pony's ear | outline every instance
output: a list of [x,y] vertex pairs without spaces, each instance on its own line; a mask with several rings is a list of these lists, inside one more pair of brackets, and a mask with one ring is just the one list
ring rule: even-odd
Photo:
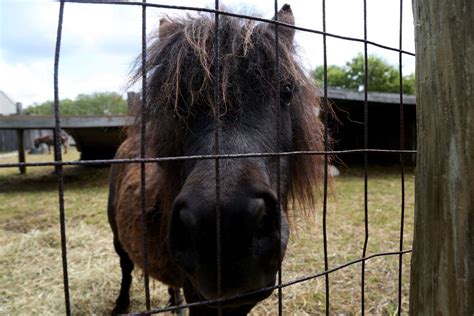
[[161,18],[160,20],[159,31],[159,39],[161,40],[171,35],[173,29],[172,24],[172,23],[169,19],[165,18]]
[[[291,8],[289,4],[284,4],[277,14],[277,17],[274,16],[272,19],[281,22],[294,26],[295,25],[295,21],[293,13]],[[295,30],[291,28],[283,26],[279,26],[279,32],[281,35],[281,39],[285,41],[287,45],[292,46],[295,32]],[[272,29],[274,29],[274,26],[272,25]]]

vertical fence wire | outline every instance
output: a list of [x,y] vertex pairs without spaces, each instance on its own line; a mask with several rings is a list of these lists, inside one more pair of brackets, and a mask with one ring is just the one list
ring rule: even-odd
[[[142,48],[141,60],[142,68],[142,95],[141,118],[140,150],[140,156],[143,160],[146,156],[145,152],[146,148],[145,146],[146,126],[145,118],[146,120],[147,96],[147,71],[146,62],[147,58],[146,51],[147,46],[146,41],[146,0],[142,0],[143,5],[142,6]],[[149,282],[148,250],[147,248],[148,236],[146,214],[146,186],[145,167],[145,163],[141,162],[140,166],[141,188],[141,211],[143,231],[143,253],[144,277],[145,299],[146,309],[147,311],[151,309]]]
[[[63,166],[60,164],[55,166],[58,182],[59,206],[59,214],[61,243],[62,264],[63,274],[63,280],[65,303],[66,315],[71,315],[71,309],[69,287],[67,251],[66,229],[65,218],[64,191],[64,179]],[[55,49],[54,70],[54,117],[55,121],[54,138],[54,149],[55,161],[60,162],[62,161],[62,153],[60,137],[61,137],[60,113],[59,106],[59,83],[58,76],[62,31],[64,12],[64,8],[65,2],[62,0],[60,2],[58,23],[56,45]]]
[[[216,11],[214,15],[215,20],[214,29],[214,56],[215,78],[214,87],[215,119],[214,142],[214,154],[219,156],[220,150],[220,138],[221,126],[220,109],[221,105],[220,90],[221,90],[220,83],[220,49],[219,12],[220,5],[219,0],[215,0],[215,9]],[[215,158],[215,186],[216,210],[215,208],[216,216],[216,243],[217,285],[217,293],[218,297],[221,297],[222,291],[222,252],[221,241],[222,243],[221,216],[222,211],[221,209],[220,166],[220,162],[219,158]],[[218,306],[218,315],[222,315],[222,305],[219,301]]]
[[[275,89],[274,106],[276,113],[276,146],[278,153],[280,150],[280,123],[281,111],[280,107],[281,103],[280,96],[281,93],[280,88],[280,69],[279,38],[279,25],[277,23],[274,28],[275,36],[275,64],[274,83]],[[280,170],[281,160],[280,162],[281,157],[277,156],[275,159],[276,165],[276,189],[278,213],[280,217],[279,224],[279,237],[281,240],[282,225],[281,227],[282,222],[281,217],[285,215],[281,211],[281,190],[280,186],[281,178]],[[279,247],[278,254],[278,315],[283,315],[283,298],[281,285],[282,283],[282,258],[281,247]],[[275,21],[278,21],[278,0],[274,0],[274,15]]]
[[[324,154],[324,175],[323,198],[323,237],[324,265],[325,272],[329,269],[328,254],[327,225],[327,205],[328,183],[328,155]],[[324,33],[323,38],[323,79],[324,83],[323,87],[324,91],[323,106],[324,134],[324,151],[328,151],[328,143],[329,139],[328,134],[328,92],[327,85],[328,87],[327,68],[327,47],[326,36]],[[330,312],[330,297],[329,278],[329,274],[325,274],[325,314],[328,316]],[[326,0],[322,0],[322,12],[323,32],[326,33]]]
[[[369,236],[368,213],[368,147],[369,149],[368,142],[368,54],[367,31],[367,0],[364,0],[363,8],[364,14],[364,85],[364,149],[367,151],[364,151],[364,231],[365,233],[362,257],[366,257]],[[366,261],[363,259],[361,270],[361,314],[365,315],[365,265]]]
[[[405,157],[402,152],[400,155],[401,189],[401,202],[400,225],[399,250],[401,252],[403,251],[403,238],[404,230],[405,208],[405,168],[404,163]],[[403,54],[399,51],[399,84],[400,88],[399,92],[400,98],[400,150],[404,150],[405,146],[404,107],[403,102],[403,81],[402,62],[402,58]],[[402,310],[402,288],[403,266],[402,264],[403,260],[403,256],[400,252],[399,257],[399,264],[398,287],[398,315],[400,315]],[[400,0],[399,42],[399,49],[402,50],[402,42],[403,14],[403,0]]]

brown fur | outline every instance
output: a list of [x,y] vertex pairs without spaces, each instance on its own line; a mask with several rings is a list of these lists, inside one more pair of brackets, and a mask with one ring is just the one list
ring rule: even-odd
[[[118,237],[122,245],[129,255],[133,262],[143,268],[143,232],[141,207],[141,181],[140,164],[128,164],[124,165],[114,166],[117,170],[117,179],[116,186],[117,198],[115,202],[116,215],[115,219],[118,227]],[[151,276],[173,287],[181,287],[180,274],[176,267],[171,263],[166,245],[166,240],[159,235],[153,233],[161,230],[155,226],[160,226],[168,221],[169,212],[161,212],[161,219],[147,218],[149,236],[147,245],[150,265],[149,271]],[[153,215],[157,201],[161,202],[160,208],[164,210],[170,209],[171,205],[165,202],[172,203],[169,199],[164,199],[160,194],[165,186],[163,174],[163,170],[156,164],[146,164],[145,168],[146,180],[146,206],[147,214]],[[117,159],[133,158],[138,156],[139,154],[132,139],[128,139],[121,146],[117,155]]]

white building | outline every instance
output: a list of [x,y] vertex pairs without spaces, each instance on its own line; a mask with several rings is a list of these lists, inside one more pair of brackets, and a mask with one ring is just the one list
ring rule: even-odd
[[16,103],[7,96],[4,92],[0,90],[0,115],[7,115],[16,114],[17,112],[17,107]]

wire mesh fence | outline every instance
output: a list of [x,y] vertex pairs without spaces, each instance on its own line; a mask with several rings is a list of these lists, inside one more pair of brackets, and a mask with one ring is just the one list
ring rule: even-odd
[[[415,56],[413,52],[402,50],[403,0],[400,0],[399,48],[391,47],[367,40],[367,1],[363,0],[364,20],[364,38],[357,38],[342,36],[326,32],[326,1],[322,0],[322,31],[292,25],[278,19],[279,6],[278,1],[274,1],[274,18],[270,19],[234,13],[222,10],[219,0],[215,1],[214,8],[180,6],[131,1],[83,0],[61,0],[59,7],[58,24],[54,68],[54,86],[55,150],[54,161],[37,163],[1,163],[0,168],[47,166],[54,166],[56,170],[59,199],[59,219],[60,225],[64,291],[66,314],[71,315],[70,286],[69,288],[67,235],[65,221],[64,184],[63,167],[71,165],[100,165],[139,164],[140,168],[142,224],[144,228],[143,233],[145,310],[135,313],[145,315],[175,311],[198,306],[215,305],[219,313],[222,314],[222,304],[244,297],[275,290],[278,292],[278,315],[283,314],[283,292],[286,287],[322,277],[325,281],[325,311],[328,316],[331,310],[330,279],[332,273],[353,265],[360,264],[361,299],[360,304],[361,313],[365,314],[366,265],[367,261],[377,257],[398,256],[398,314],[402,313],[402,256],[412,251],[404,248],[405,186],[405,155],[415,154],[415,150],[405,150],[403,86],[402,73],[403,55]],[[60,84],[58,76],[64,14],[64,9],[67,3],[81,3],[132,6],[142,10],[142,30],[141,65],[147,65],[147,8],[157,8],[165,10],[186,10],[214,15],[214,54],[218,57],[213,60],[214,78],[213,99],[217,109],[214,113],[213,154],[149,158],[146,154],[146,110],[149,99],[147,85],[147,67],[141,67],[142,105],[140,127],[140,149],[138,158],[71,161],[63,161],[61,150],[61,116],[59,104],[59,94]],[[274,183],[279,214],[281,214],[281,158],[286,157],[303,156],[323,155],[323,185],[322,212],[324,271],[303,276],[283,283],[281,265],[283,254],[279,253],[279,264],[276,284],[253,291],[222,298],[222,233],[221,179],[225,176],[225,172],[221,172],[221,162],[229,160],[255,158],[269,158],[275,162],[276,183]],[[323,60],[324,74],[323,95],[321,99],[322,120],[324,124],[323,142],[325,150],[313,150],[237,153],[222,153],[220,146],[222,140],[221,111],[221,62],[219,27],[222,16],[255,21],[273,26],[275,45],[274,84],[275,88],[273,99],[276,117],[274,138],[276,148],[281,148],[280,111],[281,96],[280,85],[280,57],[279,42],[282,28],[322,35],[323,43]],[[216,265],[217,299],[203,301],[161,308],[152,307],[150,297],[148,254],[146,244],[149,237],[146,222],[146,164],[180,161],[202,161],[204,160],[214,161],[214,184],[215,191],[216,237]],[[330,150],[329,119],[327,44],[327,37],[364,44],[364,148],[352,150]],[[359,258],[337,266],[330,266],[329,261],[327,224],[329,164],[332,155],[359,154],[364,155],[364,244]],[[368,68],[368,49],[369,45],[399,53],[400,115],[400,148],[396,150],[369,148]],[[367,246],[370,234],[368,157],[370,153],[399,154],[400,158],[401,210],[400,208],[399,250],[369,254]],[[280,237],[282,228],[280,222],[279,231]]]

